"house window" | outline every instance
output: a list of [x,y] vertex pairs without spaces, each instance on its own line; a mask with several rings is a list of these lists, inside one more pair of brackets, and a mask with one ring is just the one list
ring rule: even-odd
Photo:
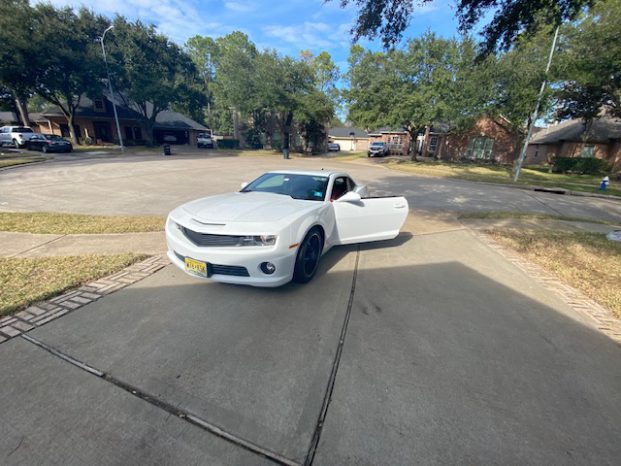
[[486,137],[475,137],[470,140],[466,152],[466,157],[470,159],[483,160],[492,160],[492,151],[494,140],[490,138]]
[[435,153],[437,149],[438,144],[438,140],[439,140],[438,136],[431,136],[429,140],[428,151],[431,153]]
[[126,126],[125,128],[124,126],[125,135],[125,139],[128,140],[133,140],[134,138],[132,127]]
[[399,145],[402,144],[402,136],[396,135],[392,135],[394,136],[390,136],[390,144],[395,144]]
[[581,151],[581,158],[593,158],[594,156],[594,145],[584,145]]
[[104,112],[105,110],[104,103],[103,99],[94,99],[94,110],[98,112]]

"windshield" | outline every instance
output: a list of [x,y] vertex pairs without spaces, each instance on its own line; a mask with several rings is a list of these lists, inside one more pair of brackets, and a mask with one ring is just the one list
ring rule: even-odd
[[19,133],[31,133],[33,132],[32,129],[24,127],[15,127],[12,132]]
[[374,142],[370,144],[372,145],[370,146],[375,147],[383,147],[385,143],[383,142]]
[[46,138],[50,140],[54,140],[59,141],[57,140],[64,141],[64,140],[65,139],[60,136],[56,135],[45,135],[45,139]]
[[323,201],[325,197],[328,181],[328,177],[297,174],[266,173],[246,186],[241,192],[268,192],[278,194],[288,195],[295,199],[319,201]]

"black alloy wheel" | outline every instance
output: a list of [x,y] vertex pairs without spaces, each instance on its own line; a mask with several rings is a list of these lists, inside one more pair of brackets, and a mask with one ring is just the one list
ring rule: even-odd
[[323,240],[322,235],[319,229],[313,228],[306,236],[299,248],[296,260],[293,277],[293,281],[299,283],[308,283],[316,273],[321,255],[323,244]]

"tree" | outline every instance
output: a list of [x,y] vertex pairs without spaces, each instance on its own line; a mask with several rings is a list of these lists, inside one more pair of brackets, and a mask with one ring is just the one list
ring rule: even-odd
[[34,28],[32,32],[33,46],[38,48],[38,60],[32,64],[31,71],[36,81],[35,92],[49,102],[59,107],[67,121],[71,139],[74,144],[79,144],[74,125],[75,113],[83,94],[92,95],[100,95],[103,81],[103,70],[101,54],[96,39],[107,25],[106,19],[82,7],[77,14],[70,8],[57,9],[49,4],[39,4],[33,10]]
[[283,138],[282,150],[284,158],[289,158],[289,143],[291,130],[295,113],[301,108],[304,96],[312,92],[314,85],[313,73],[308,63],[303,60],[295,60],[289,56],[281,57],[274,51],[267,51],[262,53],[257,68],[258,72],[260,108],[266,108],[272,113],[280,127]]
[[[500,49],[507,50],[523,32],[534,33],[542,21],[550,25],[558,25],[565,21],[575,20],[583,10],[596,4],[599,0],[456,0],[456,7],[460,28],[463,33],[471,31],[481,20],[485,20],[491,12],[494,16],[483,29],[484,45],[483,49],[487,53]],[[387,49],[400,41],[415,8],[432,2],[434,0],[339,0],[342,8],[354,2],[359,8],[356,23],[351,31],[355,40],[365,37],[373,38],[379,35]]]
[[[558,67],[553,67],[547,77],[545,71],[551,43],[550,33],[552,28],[544,25],[535,35],[520,37],[512,49],[496,56],[491,55],[486,58],[487,65],[483,67],[483,72],[480,81],[492,84],[486,111],[488,115],[513,132],[516,151],[516,160],[521,148],[520,143],[534,121],[532,121],[532,113],[536,104],[541,85],[544,80],[553,81],[558,73]],[[549,113],[554,103],[553,92],[548,85],[545,90],[539,106],[539,114],[544,115]],[[556,59],[562,57],[562,52],[557,52]]]
[[334,105],[332,100],[324,93],[315,90],[307,94],[303,94],[299,100],[299,106],[294,116],[304,140],[304,151],[318,152],[327,136],[326,127],[334,117]]
[[26,126],[30,125],[27,105],[27,101],[36,84],[35,80],[36,76],[32,69],[38,62],[38,46],[31,41],[35,26],[33,12],[27,0],[5,0],[0,3],[0,85],[6,92],[3,96],[4,101],[9,94],[14,101],[11,107],[16,109],[22,124]]
[[[215,100],[214,95],[214,89],[215,72],[220,54],[219,46],[215,40],[209,37],[205,37],[196,35],[190,38],[186,43],[185,48],[195,65],[200,78],[203,84],[202,88],[206,99],[205,105],[207,106],[207,120],[210,128],[213,130],[215,126],[214,111]],[[231,114],[227,110],[226,114]]]
[[189,97],[197,95],[194,88],[197,71],[190,57],[164,35],[157,33],[154,26],[146,25],[139,21],[129,22],[123,17],[117,17],[114,22],[114,34],[111,38],[110,51],[112,67],[116,74],[117,86],[124,90],[119,95],[142,116],[146,129],[147,144],[153,144],[153,130],[158,114],[176,104],[183,105]]
[[600,115],[602,111],[614,116],[621,117],[621,33],[618,22],[621,18],[621,0],[610,0],[598,4],[589,14],[584,16],[581,21],[573,24],[566,28],[566,39],[563,45],[564,53],[558,60],[562,74],[557,93],[559,118],[582,118],[588,123]]
[[476,52],[474,43],[468,39],[461,41],[442,39],[429,32],[420,38],[410,40],[404,50],[390,50],[386,52],[366,52],[359,46],[352,47],[349,60],[350,66],[347,76],[351,87],[344,95],[349,104],[349,120],[366,128],[383,126],[406,129],[412,142],[420,132],[436,123],[443,123],[455,129],[468,128],[484,110],[489,99],[490,89],[481,78],[481,68],[475,61]]

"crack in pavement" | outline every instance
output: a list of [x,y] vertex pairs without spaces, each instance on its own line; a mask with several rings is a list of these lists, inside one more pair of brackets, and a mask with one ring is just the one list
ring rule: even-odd
[[121,389],[132,395],[189,423],[223,439],[275,463],[288,466],[312,465],[318,446],[334,388],[353,306],[361,249],[359,245],[356,250],[356,256],[349,297],[336,351],[325,391],[321,408],[305,458],[303,463],[286,457],[227,431],[221,427],[210,422],[161,398],[157,397],[71,356],[54,347],[43,342],[27,334],[20,335],[22,339],[64,361]]
[[99,378],[160,409],[210,433],[275,463],[288,466],[301,466],[298,462],[294,461],[279,454],[229,432],[222,428],[205,420],[186,410],[177,407],[167,401],[145,392],[134,386],[112,376],[70,356],[51,346],[26,334],[22,334],[21,338],[66,362]]
[[304,466],[308,466],[312,465],[320,439],[323,427],[332,396],[344,344],[347,332],[353,304],[357,277],[360,253],[360,246],[358,245],[357,249],[351,288],[346,312],[343,323],[335,356],[333,361],[332,368],[324,396],[322,407],[316,425],[309,449],[304,462]]
[[9,258],[14,258],[36,249],[50,244],[60,240],[69,235],[63,234],[58,237],[37,245],[11,255],[7,256]]

